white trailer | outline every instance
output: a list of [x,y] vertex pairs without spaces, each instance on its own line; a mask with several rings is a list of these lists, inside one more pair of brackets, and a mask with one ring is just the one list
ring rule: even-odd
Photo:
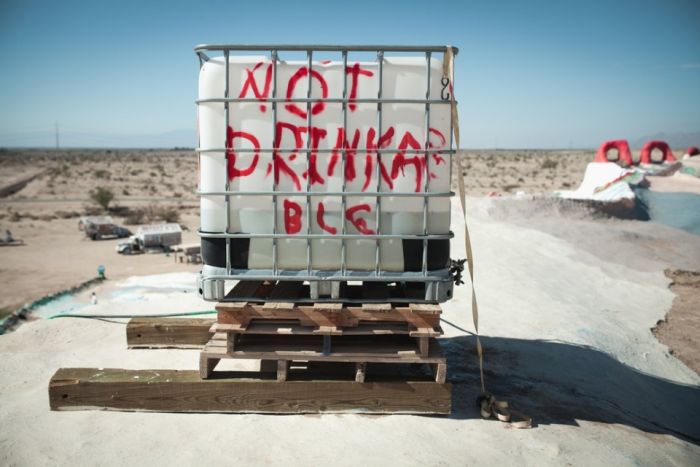
[[123,254],[136,254],[145,252],[148,250],[159,250],[168,251],[174,246],[182,243],[182,230],[179,224],[175,223],[168,223],[166,224],[153,224],[140,226],[137,230],[135,234],[130,237],[128,242],[121,243],[117,247],[117,252]]

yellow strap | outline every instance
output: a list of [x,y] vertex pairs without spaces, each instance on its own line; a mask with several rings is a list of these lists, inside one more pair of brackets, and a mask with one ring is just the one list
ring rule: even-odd
[[[459,120],[453,86],[454,69],[453,64],[454,53],[452,47],[448,46],[444,55],[443,68],[443,78],[449,79],[449,89],[451,104],[451,115],[455,145],[458,151],[453,159],[453,170],[457,176],[462,212],[463,212],[465,248],[471,287],[472,314],[476,338],[476,345],[479,367],[482,396],[480,405],[482,417],[487,419],[493,416],[501,421],[509,423],[508,427],[517,428],[530,428],[532,424],[532,419],[517,411],[508,410],[508,402],[495,400],[495,397],[486,392],[483,365],[483,349],[480,341],[478,323],[478,307],[474,284],[474,272],[472,248],[469,231],[466,219],[466,198],[464,182],[464,154],[459,151],[460,145]],[[513,415],[519,416],[522,420],[515,422],[511,421]]]

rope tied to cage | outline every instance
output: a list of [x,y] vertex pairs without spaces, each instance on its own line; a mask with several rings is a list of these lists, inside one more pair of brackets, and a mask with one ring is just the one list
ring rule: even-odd
[[[532,419],[523,413],[510,409],[507,401],[498,400],[491,394],[486,391],[483,364],[483,348],[480,340],[478,323],[479,319],[478,306],[474,283],[474,266],[471,241],[466,218],[466,192],[464,184],[464,154],[460,152],[460,141],[459,120],[453,85],[454,69],[454,48],[448,45],[444,54],[442,83],[445,88],[443,88],[443,97],[449,99],[451,104],[451,117],[455,144],[457,151],[452,163],[456,166],[456,170],[458,183],[464,226],[464,236],[467,265],[470,279],[472,314],[476,340],[476,347],[479,367],[481,390],[481,394],[477,399],[481,415],[485,420],[493,417],[505,423],[511,428],[532,428]],[[513,420],[514,416],[519,418],[518,422]]]

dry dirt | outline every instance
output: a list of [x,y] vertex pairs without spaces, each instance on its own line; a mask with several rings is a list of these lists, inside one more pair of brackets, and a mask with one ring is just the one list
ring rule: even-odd
[[116,222],[133,230],[137,224],[164,220],[180,222],[184,229],[183,243],[197,242],[198,205],[195,193],[197,178],[197,158],[192,152],[136,150],[0,151],[0,185],[42,169],[42,174],[17,192],[0,200],[0,232],[10,229],[13,237],[24,240],[25,246],[0,248],[0,280],[4,286],[4,292],[0,298],[0,316],[43,296],[78,284],[95,276],[98,264],[105,265],[108,278],[119,279],[133,275],[185,270],[196,271],[198,266],[174,263],[173,258],[160,254],[121,256],[114,251],[119,239],[91,241],[78,230],[79,217],[88,214],[105,214],[90,198],[91,191],[100,187],[110,189],[116,195],[109,212]]
[[557,190],[575,189],[579,185],[587,164],[593,160],[595,151],[577,150],[562,150],[558,151],[538,150],[494,150],[490,151],[467,151],[464,170],[465,184],[468,195],[475,196],[510,193],[521,191],[532,194],[547,193]]
[[700,375],[700,272],[669,269],[665,271],[667,277],[673,281],[669,287],[676,295],[671,309],[667,314],[665,319],[659,322],[653,331],[658,340],[668,346],[671,354],[675,356]]

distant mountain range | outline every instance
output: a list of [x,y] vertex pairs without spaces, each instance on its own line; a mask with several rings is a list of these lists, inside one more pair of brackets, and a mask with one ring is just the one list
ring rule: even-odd
[[673,149],[685,149],[691,146],[700,146],[700,131],[694,131],[696,132],[680,133],[667,133],[661,132],[640,137],[634,140],[629,141],[632,148],[640,148],[649,141],[654,140],[659,140],[667,142]]
[[[61,132],[59,136],[59,144],[61,148],[170,148],[179,147],[194,148],[197,144],[195,130],[174,130],[168,132],[153,134],[124,134],[104,133]],[[0,147],[55,147],[55,133],[46,131],[38,131],[36,132],[8,133],[0,133]]]

